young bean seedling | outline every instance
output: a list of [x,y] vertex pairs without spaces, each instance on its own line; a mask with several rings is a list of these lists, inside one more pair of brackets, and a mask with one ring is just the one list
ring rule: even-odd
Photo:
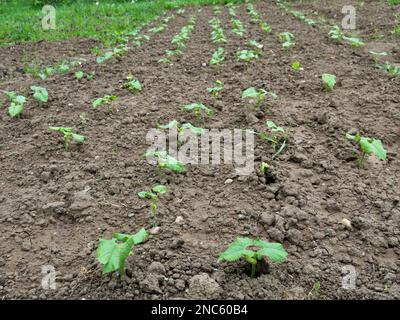
[[271,33],[272,31],[272,27],[266,22],[261,22],[260,24],[260,28],[266,33]]
[[287,146],[287,142],[289,138],[289,134],[285,132],[284,128],[278,126],[271,120],[267,120],[266,125],[271,133],[258,133],[259,136],[264,140],[271,142],[274,149],[276,153],[272,156],[272,160],[273,159],[281,153],[282,153],[286,146]]
[[50,126],[49,129],[51,131],[59,132],[59,133],[63,134],[64,142],[64,147],[67,152],[69,148],[69,146],[70,140],[75,141],[79,143],[83,143],[86,139],[86,137],[82,135],[75,133],[72,128],[60,127],[54,127]]
[[357,47],[363,46],[365,45],[363,41],[360,39],[356,37],[350,37],[346,36],[346,35],[339,26],[336,25],[332,27],[328,34],[329,36],[333,41],[341,43],[341,42],[345,41],[350,42],[351,45]]
[[289,32],[283,32],[279,34],[279,39],[282,44],[282,47],[286,49],[293,47],[295,44],[295,38],[293,34]]
[[125,79],[127,80],[124,85],[129,91],[133,92],[137,92],[142,90],[142,85],[139,80],[135,79],[132,75],[130,75]]
[[197,123],[204,123],[205,116],[206,116],[210,118],[214,115],[214,110],[201,103],[191,103],[193,104],[188,104],[183,106],[183,110],[186,111],[193,113],[196,119]]
[[159,125],[158,128],[163,130],[175,128],[177,130],[178,134],[178,145],[182,145],[184,141],[183,140],[185,133],[188,129],[189,131],[196,135],[201,135],[204,133],[204,129],[199,127],[196,127],[189,123],[184,123],[182,124],[177,121],[175,119],[164,125]]
[[8,108],[8,114],[13,118],[18,117],[23,113],[24,109],[24,105],[26,101],[25,97],[21,95],[17,95],[17,93],[13,91],[7,91],[3,93],[7,96],[7,97],[10,103],[10,105]]
[[325,73],[322,76],[322,80],[326,89],[329,91],[332,91],[334,88],[336,84],[336,76],[331,74]]
[[249,43],[249,45],[255,48],[254,50],[259,56],[261,53],[261,49],[262,51],[263,46],[260,42],[259,44],[256,40],[250,40]]
[[221,47],[214,52],[210,61],[210,65],[217,65],[223,61],[224,61],[224,49]]
[[216,99],[218,99],[220,94],[223,89],[223,84],[220,80],[216,80],[215,82],[215,86],[211,88],[207,88],[207,91]]
[[236,53],[237,60],[240,61],[244,61],[248,64],[253,60],[254,60],[260,57],[257,51],[253,50],[241,50]]
[[93,101],[92,106],[95,110],[96,109],[100,106],[104,105],[108,105],[113,101],[117,99],[117,96],[113,95],[105,95],[105,96],[101,98],[97,98],[97,99]]
[[355,141],[359,144],[361,151],[361,156],[358,161],[358,166],[363,169],[365,159],[367,155],[374,154],[378,159],[383,160],[387,160],[387,152],[383,146],[382,141],[378,139],[370,138],[361,136],[358,132],[355,136],[347,132],[346,137],[348,140]]
[[46,88],[41,87],[37,86],[31,86],[31,90],[33,91],[33,97],[41,104],[48,102],[48,93],[46,89]]
[[160,170],[162,170],[166,169],[172,172],[177,173],[182,173],[185,171],[185,167],[184,163],[183,163],[167,153],[166,151],[149,151],[145,153],[146,158],[154,158],[157,160],[159,172],[159,176],[161,174]]
[[239,37],[242,38],[244,35],[245,30],[241,21],[235,18],[234,17],[231,21],[232,25],[232,33],[233,33]]
[[142,191],[138,193],[138,196],[143,199],[149,199],[150,201],[150,206],[153,219],[152,223],[152,227],[156,227],[157,225],[157,212],[158,204],[157,206],[159,196],[166,193],[168,190],[167,186],[161,185],[157,185],[150,190],[152,191]]
[[293,70],[298,71],[302,70],[303,68],[302,69],[300,61],[296,60],[292,62],[291,66]]
[[84,72],[82,71],[76,71],[74,75],[77,80],[81,80],[84,76]]
[[270,97],[275,98],[277,97],[275,93],[266,91],[267,90],[261,89],[257,89],[253,87],[250,87],[243,91],[242,95],[242,99],[246,99],[247,98],[255,100],[255,108],[259,108],[265,100],[267,96],[272,96]]
[[147,239],[148,235],[145,229],[142,228],[139,232],[133,235],[118,233],[113,234],[112,239],[109,240],[105,239],[99,239],[99,245],[96,251],[96,257],[99,262],[103,265],[102,271],[103,275],[111,272],[118,271],[120,277],[123,278],[125,275],[125,262],[128,257],[132,254],[134,245],[137,245],[143,242]]
[[262,240],[258,239],[254,240],[249,238],[238,237],[227,249],[227,250],[220,254],[218,260],[219,262],[226,261],[236,261],[242,259],[250,263],[251,267],[251,278],[255,278],[256,274],[257,263],[261,261],[265,258],[272,262],[276,263],[283,262],[286,258],[288,254],[280,243],[274,243],[266,242]]

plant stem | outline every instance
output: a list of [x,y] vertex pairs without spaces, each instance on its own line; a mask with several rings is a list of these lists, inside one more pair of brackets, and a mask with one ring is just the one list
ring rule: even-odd
[[359,168],[363,168],[364,167],[364,163],[366,155],[365,151],[364,153],[363,151],[362,154],[359,160],[358,161],[358,166]]
[[251,274],[251,278],[255,278],[256,270],[256,268],[257,262],[250,264],[252,265]]
[[157,199],[153,199],[155,200],[152,200],[151,207],[153,218],[153,220],[152,227],[156,227],[157,225],[157,205],[156,203]]

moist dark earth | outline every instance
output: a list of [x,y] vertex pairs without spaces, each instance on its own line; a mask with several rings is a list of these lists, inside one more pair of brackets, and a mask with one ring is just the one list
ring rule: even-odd
[[[6,113],[7,101],[3,95],[0,117],[0,295],[2,299],[400,299],[400,185],[400,79],[375,68],[368,52],[377,43],[366,36],[376,27],[386,34],[377,45],[390,53],[388,60],[399,64],[399,40],[390,35],[394,22],[393,10],[383,2],[364,1],[357,32],[367,44],[360,48],[333,43],[322,25],[311,27],[283,11],[272,1],[253,3],[263,19],[271,25],[273,32],[268,34],[252,23],[244,5],[237,5],[237,12],[247,31],[242,39],[232,33],[228,11],[224,6],[220,16],[228,41],[225,45],[226,58],[218,67],[207,64],[218,45],[211,42],[209,21],[214,15],[212,7],[191,7],[170,21],[165,32],[154,35],[140,47],[133,47],[123,56],[98,65],[90,49],[101,44],[91,40],[34,43],[0,48],[0,90],[12,90],[29,97],[22,118],[13,120]],[[216,109],[215,117],[206,121],[205,128],[265,130],[265,120],[270,119],[291,132],[287,149],[272,160],[274,152],[271,143],[255,138],[255,171],[248,176],[237,176],[232,165],[188,165],[184,174],[169,174],[162,178],[143,156],[150,144],[145,140],[148,130],[173,119],[193,122],[194,118],[181,110],[182,105],[200,101]],[[134,253],[127,261],[127,276],[121,281],[116,273],[103,276],[95,255],[99,238],[110,238],[113,232],[134,233],[143,227],[151,229],[150,207],[136,193],[160,183],[166,183],[171,191],[159,199],[159,232],[134,249]],[[282,243],[290,255],[284,263],[269,265],[268,272],[251,279],[245,262],[217,262],[218,255],[238,236],[251,237]],[[24,61],[39,58],[45,66],[78,57],[86,59],[82,70],[97,73],[92,81],[74,79],[73,71],[41,80],[23,72]],[[347,131],[381,139],[388,152],[387,162],[368,157],[363,170],[357,167],[358,147],[344,138]],[[197,17],[196,25],[182,57],[167,66],[159,63],[166,49],[172,49],[171,40],[187,22],[191,14]],[[242,91],[251,86],[273,90],[279,97],[275,100],[268,99],[262,111],[251,115],[241,97]],[[312,1],[293,4],[293,8],[313,17],[317,11],[340,24],[342,3]],[[83,145],[72,144],[68,152],[64,151],[61,137],[49,131],[48,126],[71,127],[88,138]],[[251,38],[264,45],[262,55],[248,66],[235,60],[236,50],[247,48]],[[39,106],[30,95],[30,85],[46,86],[51,100],[44,106]],[[42,266],[55,266],[57,289],[43,289]],[[91,108],[92,100],[112,93],[119,97],[108,110]],[[283,49],[276,35],[286,30],[296,36],[296,45],[290,50]],[[132,94],[122,84],[130,73],[143,83],[143,91]],[[338,84],[332,92],[324,91],[321,79],[322,72],[337,75]],[[220,100],[216,101],[206,92],[217,79],[225,84]],[[269,162],[276,181],[269,184],[257,168],[263,161]],[[355,288],[344,287],[350,267],[356,271]],[[299,59],[304,70],[296,72],[289,65]],[[144,34],[150,27],[160,25],[157,19],[143,29]],[[351,229],[341,223],[344,218],[351,222]]]

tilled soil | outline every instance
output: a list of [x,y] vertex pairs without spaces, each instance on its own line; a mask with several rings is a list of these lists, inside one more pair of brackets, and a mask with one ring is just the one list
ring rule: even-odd
[[[50,95],[48,107],[41,107],[29,97],[23,118],[10,121],[4,106],[0,118],[0,232],[0,296],[7,299],[34,298],[89,299],[147,299],[212,298],[233,299],[335,299],[400,298],[399,274],[400,262],[400,185],[400,138],[399,77],[393,78],[374,68],[366,49],[332,43],[320,28],[307,26],[270,2],[255,2],[256,9],[273,28],[273,33],[265,34],[257,24],[252,24],[244,6],[237,6],[237,12],[246,29],[245,37],[240,39],[231,32],[228,11],[224,6],[220,17],[228,39],[225,61],[219,67],[210,67],[208,63],[217,46],[211,42],[209,20],[214,16],[212,7],[187,8],[185,14],[174,18],[165,32],[155,35],[141,47],[132,49],[123,57],[98,65],[90,51],[96,42],[86,40],[26,45],[0,49],[1,62],[9,69],[0,84],[0,90],[14,90],[27,96],[32,84],[46,86]],[[270,184],[257,170],[249,176],[237,176],[231,165],[207,166],[188,165],[185,174],[169,174],[162,179],[143,156],[149,145],[145,140],[148,130],[173,119],[193,122],[193,117],[181,111],[181,106],[193,102],[202,102],[216,108],[216,115],[205,123],[207,128],[248,129],[265,130],[265,120],[271,119],[291,132],[287,151],[271,160],[274,151],[270,144],[257,138],[255,149],[256,168],[263,161],[270,163],[276,180]],[[108,238],[115,232],[134,233],[143,227],[149,230],[151,223],[150,208],[135,194],[161,182],[167,184],[171,192],[160,198],[159,234],[153,235],[127,260],[127,277],[121,281],[116,274],[103,276],[94,256],[99,237]],[[251,280],[245,262],[217,263],[217,257],[236,236],[259,237],[268,241],[282,242],[290,255],[285,263],[270,266],[268,273]],[[44,60],[54,62],[72,54],[87,58],[85,72],[96,71],[94,81],[75,80],[72,72],[67,75],[56,75],[43,82],[20,72],[24,50],[37,51],[47,56]],[[381,139],[388,150],[388,161],[383,162],[369,156],[364,169],[357,168],[358,148],[344,137],[348,130]],[[197,18],[196,25],[182,57],[169,66],[157,62],[171,46],[170,41],[193,13]],[[241,91],[251,86],[262,87],[277,92],[278,99],[268,102],[265,110],[249,116]],[[68,153],[64,151],[60,137],[48,131],[48,125],[72,127],[89,138],[82,146],[73,145]],[[247,48],[251,38],[264,44],[262,56],[247,67],[235,61],[236,50]],[[108,112],[91,109],[91,101],[106,94],[116,94],[119,98]],[[42,266],[53,265],[57,273],[55,290],[42,288]],[[143,83],[144,91],[134,94],[123,88],[124,79],[131,73]],[[289,50],[283,50],[276,33],[290,31],[296,36],[296,46]],[[337,75],[338,85],[332,93],[324,90],[319,76],[325,72]],[[225,85],[220,101],[215,101],[206,91],[216,80],[221,80]],[[355,288],[346,289],[347,274],[353,267],[356,275]],[[289,67],[293,60],[300,60],[304,71],[296,72]],[[344,217],[352,222],[351,230],[340,223]]]

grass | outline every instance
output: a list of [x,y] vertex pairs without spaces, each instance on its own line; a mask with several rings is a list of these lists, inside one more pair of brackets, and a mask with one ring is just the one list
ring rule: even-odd
[[104,44],[109,45],[113,43],[112,39],[117,36],[128,32],[162,14],[167,10],[188,5],[198,5],[221,4],[229,2],[242,2],[233,0],[156,0],[152,1],[140,0],[133,1],[129,0],[75,0],[61,0],[45,1],[52,4],[56,9],[56,30],[43,30],[41,24],[43,18],[41,0],[3,0],[0,4],[0,45],[11,45],[42,40],[52,41],[69,39],[74,37],[91,38],[101,40]]

